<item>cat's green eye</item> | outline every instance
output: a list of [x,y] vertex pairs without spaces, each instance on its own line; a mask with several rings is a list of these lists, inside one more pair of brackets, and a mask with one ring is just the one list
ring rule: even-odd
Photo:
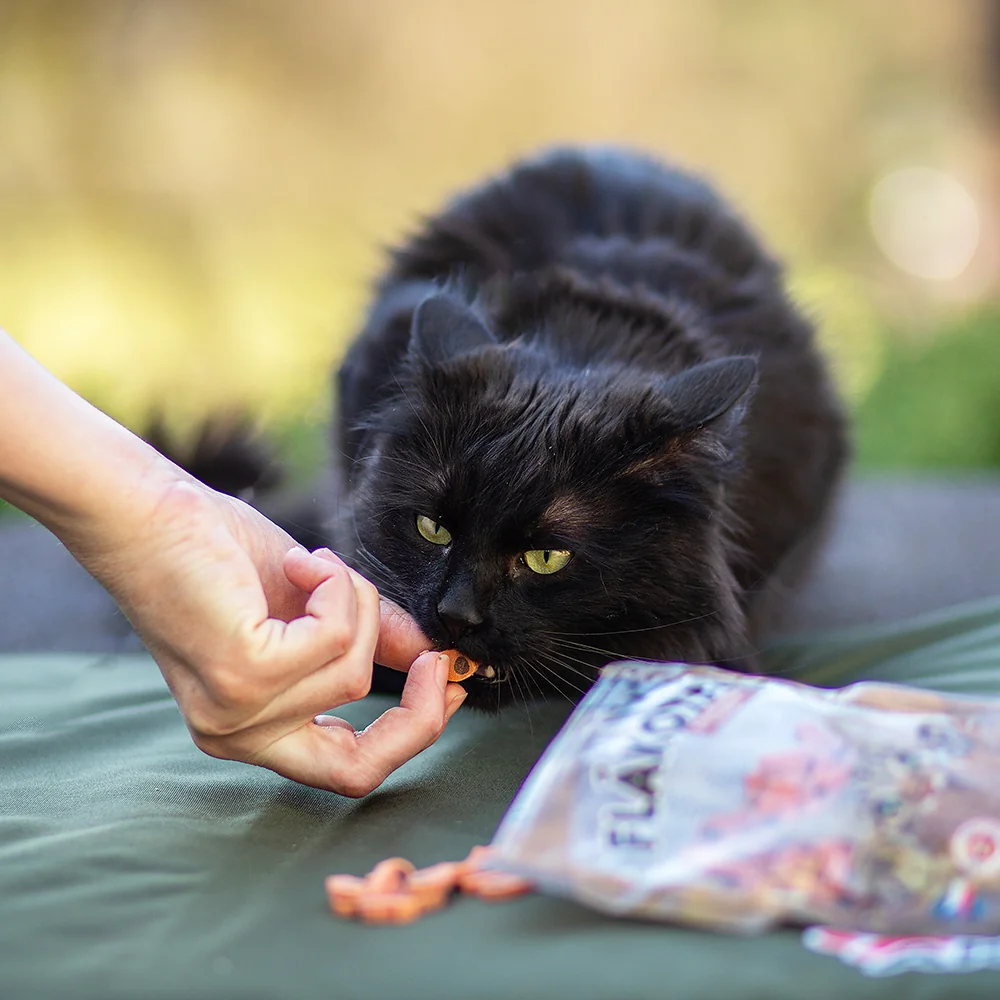
[[556,573],[567,565],[571,558],[572,554],[569,550],[541,549],[537,550],[529,550],[523,553],[523,559],[528,568],[535,573],[545,575]]
[[416,519],[417,530],[423,538],[432,543],[443,546],[451,543],[452,539],[451,533],[442,525],[435,521],[431,518],[424,515],[418,515]]

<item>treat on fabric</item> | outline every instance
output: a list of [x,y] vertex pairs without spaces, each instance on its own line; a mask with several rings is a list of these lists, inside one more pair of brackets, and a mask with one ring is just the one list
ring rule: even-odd
[[461,862],[444,862],[419,870],[403,858],[392,858],[379,863],[365,878],[341,874],[328,876],[325,883],[330,907],[335,915],[347,918],[357,918],[370,924],[400,924],[412,922],[425,914],[441,908],[458,892],[477,896],[482,899],[499,900],[511,898],[530,892],[534,886],[526,879],[506,873],[491,871],[486,868],[492,856],[489,848],[478,846],[473,848],[466,860]]
[[329,876],[326,880],[325,885],[331,909],[335,914],[345,917],[353,917],[357,915],[359,900],[364,890],[364,880],[355,876],[343,874]]
[[380,862],[366,878],[366,889],[375,893],[396,893],[404,891],[408,876],[415,870],[415,866],[407,860],[399,857],[393,857]]

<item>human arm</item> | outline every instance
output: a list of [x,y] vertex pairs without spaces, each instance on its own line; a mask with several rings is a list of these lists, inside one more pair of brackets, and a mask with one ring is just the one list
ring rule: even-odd
[[[0,331],[0,495],[44,523],[116,599],[156,659],[181,708],[195,742],[211,755],[256,763],[305,783],[357,796],[371,790],[393,769],[434,741],[465,696],[459,685],[447,685],[446,666],[433,653],[417,656],[428,644],[415,624],[397,608],[379,599],[374,587],[330,553],[308,554],[261,514],[240,501],[209,490],[64,386]],[[313,723],[314,716],[366,694],[375,657],[388,665],[410,670],[401,702],[360,735],[341,722]]]

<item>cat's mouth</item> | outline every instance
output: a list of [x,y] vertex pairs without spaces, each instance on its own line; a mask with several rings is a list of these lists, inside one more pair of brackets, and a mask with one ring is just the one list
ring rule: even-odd
[[502,684],[507,680],[507,672],[501,667],[497,667],[491,664],[481,664],[471,678],[472,683],[477,683],[482,685],[495,686]]
[[485,683],[498,684],[503,682],[503,676],[502,672],[491,665],[484,665],[477,674]]
[[449,680],[461,682],[470,681],[488,685],[499,685],[507,679],[507,674],[503,669],[488,663],[483,663],[457,650],[444,654],[454,661],[450,664],[449,675]]

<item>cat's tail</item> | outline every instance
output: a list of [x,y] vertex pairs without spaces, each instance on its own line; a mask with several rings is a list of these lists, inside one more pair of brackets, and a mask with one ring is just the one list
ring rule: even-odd
[[181,468],[214,490],[246,501],[284,530],[297,542],[311,549],[329,545],[325,496],[333,492],[321,475],[310,488],[288,488],[285,467],[272,445],[244,412],[231,412],[211,416],[203,421],[196,433],[186,443],[167,428],[161,414],[154,416],[142,436],[148,443]]
[[188,473],[217,491],[249,501],[278,488],[285,480],[285,470],[272,448],[247,415],[239,412],[213,415],[205,419],[190,440],[182,442],[179,436],[168,429],[161,414],[154,415],[142,436],[154,448]]

